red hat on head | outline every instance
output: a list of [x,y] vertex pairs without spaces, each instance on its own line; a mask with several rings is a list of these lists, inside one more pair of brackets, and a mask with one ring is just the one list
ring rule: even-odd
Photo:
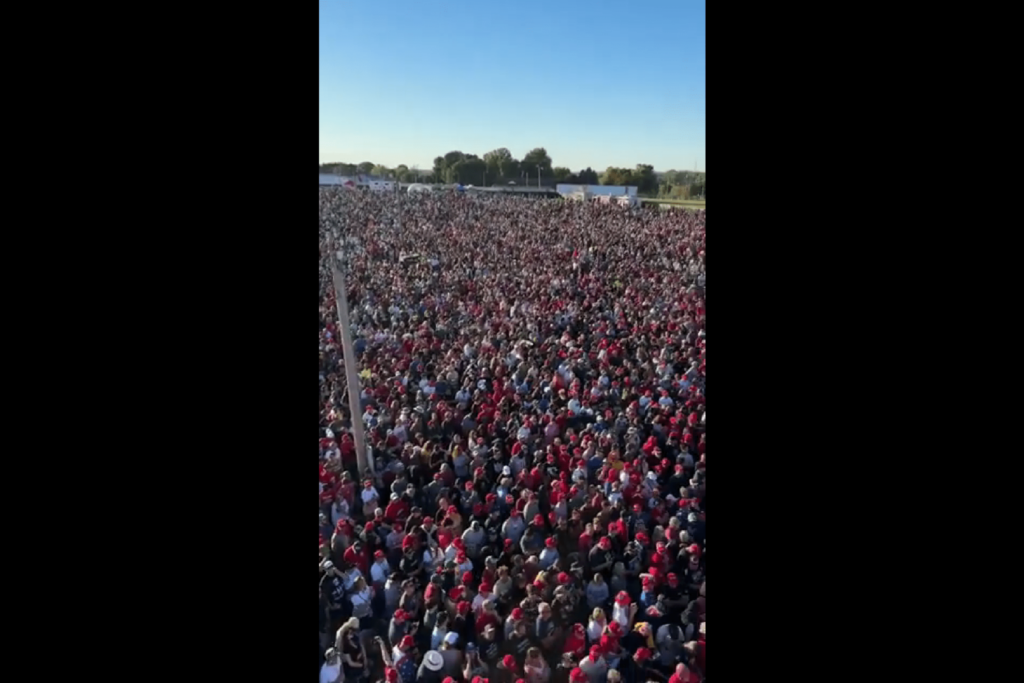
[[428,527],[433,525],[434,520],[430,517],[425,517],[423,520],[422,526],[426,526]]
[[412,635],[405,635],[400,642],[400,648],[405,649],[412,648],[414,645],[414,640]]
[[465,489],[469,491],[473,490],[474,486],[473,482],[466,482],[465,487]]
[[506,503],[511,504],[515,502],[515,498],[510,494],[506,494],[505,499]]
[[372,481],[368,480],[367,479],[364,483],[364,488],[365,488],[369,489],[373,487],[373,485]]
[[554,537],[548,537],[545,541],[545,545],[550,548],[554,548],[557,544],[557,542]]
[[364,527],[364,532],[369,532],[373,531],[375,527],[373,522],[367,522]]
[[598,659],[602,656],[602,651],[600,647],[596,645],[591,647],[589,653],[589,657],[592,661],[596,661]]
[[404,610],[398,608],[393,614],[393,619],[400,621],[407,619],[408,615]]
[[473,579],[472,573],[467,571],[462,576],[462,581],[465,586],[471,583]]
[[665,543],[660,541],[656,543],[656,550],[658,553],[662,553],[665,551],[666,547]]
[[507,670],[514,672],[516,671],[516,660],[512,655],[508,654],[503,657],[502,663]]
[[[611,652],[613,649],[613,642],[611,638],[607,635],[602,635],[599,641],[599,645],[603,652]],[[617,623],[616,621],[611,623]]]
[[638,502],[633,504],[633,510],[636,512],[641,512],[642,510],[642,505]]
[[607,627],[609,632],[617,637],[621,637],[622,633],[622,628],[618,621],[613,620],[609,623]]
[[573,627],[574,633],[579,634],[585,634],[585,628],[582,623],[576,623]]
[[464,550],[465,545],[463,539],[457,536],[452,542],[452,546],[459,550]]
[[560,572],[558,575],[558,580],[560,584],[565,585],[571,583],[571,578],[569,574],[565,572]]
[[667,577],[668,582],[674,584],[678,582],[678,576],[674,573],[669,573],[668,572]]
[[473,515],[479,516],[483,514],[485,510],[485,506],[481,503],[476,503],[473,507]]
[[650,539],[645,532],[637,532],[635,538],[636,541],[642,545],[647,545]]
[[448,515],[453,515],[458,514],[458,511],[456,507],[452,505],[448,507],[447,512]]
[[[587,674],[583,670],[577,667],[571,671],[570,676],[570,681],[573,683],[587,683],[588,679]],[[590,659],[596,659],[596,656],[595,656]]]
[[457,602],[461,599],[465,591],[465,586],[457,586],[452,588],[449,592],[449,597],[452,601]]
[[514,543],[512,539],[505,539],[504,541],[504,545],[507,549],[508,548],[512,547]]
[[644,647],[640,647],[635,651],[634,657],[637,661],[641,662],[645,661],[650,658],[651,658],[652,654],[648,648]]
[[489,493],[485,496],[485,500],[489,503],[496,501],[497,497],[495,493]]
[[605,536],[600,539],[599,544],[602,548],[607,549],[611,547],[611,541],[609,537]]
[[544,524],[544,517],[540,514],[536,514],[533,520],[534,525],[543,526]]
[[654,583],[654,582],[652,578],[648,576],[645,576],[642,580],[642,584],[644,588],[651,587]]
[[384,552],[380,550],[376,550],[374,554],[374,557],[378,559],[384,558],[385,556]]
[[479,589],[479,593],[487,593],[491,592],[492,588],[491,584],[485,581],[480,584]]
[[695,544],[691,544],[688,548],[688,552],[692,555],[699,556],[701,551],[699,545]]
[[524,617],[524,613],[522,609],[516,606],[511,612],[511,618],[516,621],[520,620]]
[[460,550],[456,554],[456,560],[460,565],[468,559],[465,551]]
[[386,667],[385,671],[385,675],[387,683],[398,683],[399,679],[399,674],[397,669],[390,667]]
[[457,605],[457,610],[459,614],[463,615],[467,614],[470,610],[471,606],[469,602],[462,600]]
[[616,595],[615,601],[618,605],[623,606],[627,606],[630,604],[631,600],[630,596],[625,591],[621,591]]
[[443,683],[455,683],[454,679],[453,678],[449,676],[450,677],[445,677],[442,682]]

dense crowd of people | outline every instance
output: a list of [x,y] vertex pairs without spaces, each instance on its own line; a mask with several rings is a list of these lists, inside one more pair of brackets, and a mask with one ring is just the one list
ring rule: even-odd
[[[705,213],[662,211],[568,201],[444,194],[414,196],[320,189],[320,680],[401,683],[687,683],[706,680],[705,587]],[[329,260],[341,250],[359,386],[348,386]],[[361,474],[351,428],[354,420],[363,422],[369,458]],[[359,392],[360,415],[349,412],[349,391]]]

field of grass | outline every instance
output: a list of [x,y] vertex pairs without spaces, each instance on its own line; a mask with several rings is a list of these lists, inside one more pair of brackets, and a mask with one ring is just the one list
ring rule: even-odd
[[665,199],[654,199],[642,198],[642,204],[655,204],[673,206],[677,206],[686,208],[705,209],[706,201],[700,200],[687,200]]

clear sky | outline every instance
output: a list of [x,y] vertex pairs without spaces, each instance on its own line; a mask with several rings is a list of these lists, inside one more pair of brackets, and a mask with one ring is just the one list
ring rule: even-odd
[[536,146],[545,146],[555,165],[576,171],[589,165],[600,172],[609,166],[633,167],[638,163],[652,164],[656,170],[705,170],[705,0],[650,0],[570,2],[531,0],[479,3],[413,0],[319,0],[319,161],[432,167],[433,158],[454,150],[480,155],[496,147],[507,147],[517,159]]

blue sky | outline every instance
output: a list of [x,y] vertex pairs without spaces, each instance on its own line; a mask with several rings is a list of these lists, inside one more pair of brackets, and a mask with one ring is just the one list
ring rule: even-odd
[[412,0],[319,0],[319,160],[417,165],[428,170],[434,157],[456,150],[481,155],[492,149],[506,146],[517,159],[536,146],[545,146],[555,165],[572,169],[651,164],[658,170],[705,170],[705,0],[640,0],[578,3],[532,0],[478,3]]

